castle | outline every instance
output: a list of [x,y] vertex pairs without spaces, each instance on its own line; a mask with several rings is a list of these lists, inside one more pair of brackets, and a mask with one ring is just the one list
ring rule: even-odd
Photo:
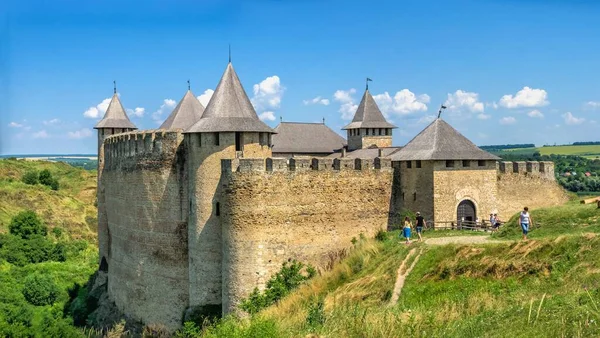
[[[404,147],[392,147],[392,132],[395,126],[387,122],[367,88],[352,122],[346,126],[347,140],[330,135],[323,127],[280,125],[277,133],[259,119],[230,62],[205,109],[189,89],[160,129],[139,131],[128,118],[115,91],[105,116],[95,127],[98,131],[98,218],[100,270],[108,273],[108,296],[127,316],[146,323],[161,324],[172,330],[179,328],[186,311],[216,311],[229,314],[255,287],[263,288],[272,274],[291,258],[319,266],[328,260],[328,256],[351,245],[351,239],[360,235],[372,236],[379,230],[398,223],[399,214],[404,210],[420,211],[428,221],[438,224],[483,218],[494,210],[508,217],[526,205],[532,208],[562,203],[567,197],[554,180],[553,164],[549,162],[498,162],[498,158],[480,149],[439,117]],[[273,158],[275,148],[282,157]]]

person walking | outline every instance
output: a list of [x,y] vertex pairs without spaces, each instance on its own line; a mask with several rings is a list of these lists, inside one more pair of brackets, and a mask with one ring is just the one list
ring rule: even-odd
[[494,230],[494,228],[496,221],[493,213],[490,213],[490,217],[489,219],[490,225],[492,228],[492,233]]
[[422,240],[422,233],[424,226],[424,222],[425,224],[424,218],[421,216],[420,212],[417,212],[416,215],[416,229],[419,239],[420,243]]
[[520,214],[520,223],[522,228],[523,234],[523,240],[527,241],[527,237],[530,227],[532,226],[533,222],[532,218],[528,211],[528,207],[524,207],[524,209]]
[[412,225],[409,217],[405,217],[404,222],[403,230],[403,234],[406,239],[406,244],[410,244],[411,230]]

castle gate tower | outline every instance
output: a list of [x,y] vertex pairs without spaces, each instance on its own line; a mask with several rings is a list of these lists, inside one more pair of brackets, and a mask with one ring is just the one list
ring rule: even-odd
[[377,105],[374,99],[370,93],[367,84],[367,87],[351,123],[341,129],[347,130],[348,151],[376,146],[380,148],[392,146],[392,129],[397,127],[387,122]]
[[98,122],[94,128],[98,130],[98,187],[97,191],[98,223],[98,232],[99,256],[101,263],[101,270],[106,270],[109,251],[109,244],[108,227],[104,200],[104,187],[101,180],[102,170],[104,167],[104,150],[103,143],[106,137],[116,134],[136,130],[137,128],[129,119],[118,96],[115,83],[113,96],[102,120]]
[[220,220],[221,206],[219,184],[221,177],[221,160],[240,158],[266,158],[271,156],[271,136],[274,132],[270,127],[260,121],[230,61],[200,120],[184,132],[189,154],[188,161],[190,210],[188,226],[190,300],[190,307],[204,307],[209,310],[222,310],[222,269],[227,269],[222,264],[222,225]]

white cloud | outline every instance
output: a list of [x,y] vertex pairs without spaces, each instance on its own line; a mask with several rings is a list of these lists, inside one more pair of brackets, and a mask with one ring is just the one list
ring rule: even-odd
[[570,111],[562,115],[563,119],[564,117],[565,124],[570,125],[577,125],[582,124],[585,120],[585,118],[578,118],[574,116],[573,115]]
[[87,128],[83,128],[83,129],[72,132],[68,132],[67,135],[68,138],[73,139],[79,139],[86,138],[92,136],[92,132],[91,130]]
[[112,98],[106,98],[100,103],[94,107],[89,108],[83,113],[84,117],[88,118],[97,119],[102,117],[105,113],[110,103],[111,99]]
[[44,130],[40,130],[42,131],[37,132],[32,135],[34,139],[35,138],[48,138],[49,136],[49,134]]
[[320,96],[318,96],[314,98],[309,100],[305,100],[303,101],[304,105],[319,104],[324,105],[326,106],[330,104],[330,100],[329,99],[325,99]]
[[475,113],[484,113],[484,104],[479,101],[479,94],[474,92],[468,92],[461,90],[457,90],[455,93],[447,95],[447,99],[444,104],[449,111],[458,112],[463,112],[465,111]]
[[516,123],[516,119],[514,117],[508,116],[510,117],[504,117],[499,120],[499,123],[503,125],[510,125]]
[[481,120],[486,120],[491,118],[491,115],[483,113],[481,113],[477,115],[477,118]]
[[547,92],[542,89],[533,89],[526,86],[522,90],[518,91],[515,95],[505,95],[499,100],[499,105],[506,108],[533,107],[545,106],[550,103],[547,100]]
[[164,99],[162,104],[158,110],[152,113],[152,119],[156,122],[154,123],[161,124],[163,121],[163,115],[167,115],[170,114],[175,107],[176,105],[176,101],[171,99]]
[[259,115],[259,119],[262,121],[268,120],[269,121],[275,121],[276,118],[275,117],[274,113],[271,111],[265,111]]
[[131,109],[127,109],[127,113],[130,115],[140,118],[144,116],[145,112],[145,108],[141,107],[137,107],[133,110]]
[[203,94],[199,95],[197,98],[204,107],[206,107],[208,104],[214,92],[214,90],[210,89],[206,89]]
[[590,101],[586,103],[585,102],[585,106],[593,109],[600,108],[600,102],[594,101]]
[[543,118],[544,116],[542,112],[536,109],[537,110],[533,110],[527,113],[528,116],[534,118]]
[[492,103],[487,102],[486,101],[485,106],[493,109],[498,109],[498,104],[495,102],[490,102]]
[[347,120],[352,119],[358,107],[354,102],[353,94],[356,94],[356,89],[352,88],[346,91],[344,90],[337,90],[333,96],[335,101],[339,102],[341,105],[338,111],[342,114],[342,119]]
[[276,109],[280,107],[281,101],[285,88],[281,85],[280,78],[276,75],[267,77],[267,78],[259,83],[254,85],[253,88],[254,95],[251,101],[254,106],[256,110],[261,110],[269,108]]
[[417,124],[428,124],[432,122],[436,119],[436,115],[428,115],[421,117],[417,122]]
[[15,128],[21,128],[25,125],[21,124],[20,124],[16,122],[11,122],[7,125],[10,127]]
[[426,104],[430,102],[430,98],[427,94],[417,95],[407,89],[403,89],[395,93],[393,99],[387,91],[382,94],[374,95],[373,97],[377,103],[381,111],[386,114],[393,114],[406,115],[415,112],[428,110]]
[[47,121],[43,121],[43,124],[46,125],[55,125],[59,123],[60,121],[59,119],[55,118],[56,119],[52,119]]

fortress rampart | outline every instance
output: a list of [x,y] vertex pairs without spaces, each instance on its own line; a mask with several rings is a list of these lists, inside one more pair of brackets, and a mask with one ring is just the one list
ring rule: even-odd
[[136,319],[148,323],[162,323],[175,328],[180,325],[183,312],[188,304],[188,247],[187,232],[188,210],[187,172],[185,168],[186,151],[183,141],[183,134],[179,132],[155,130],[157,131],[131,132],[108,137],[104,142],[104,152],[105,160],[101,182],[104,192],[103,208],[108,211],[106,215],[107,225],[105,237],[109,238],[103,257],[107,259],[109,272],[108,289],[109,295],[121,311]]
[[263,288],[272,274],[280,269],[282,263],[290,259],[295,259],[320,266],[327,264],[329,255],[351,246],[351,239],[362,234],[372,236],[380,229],[387,227],[391,192],[392,169],[389,159],[377,159],[370,161],[349,159],[291,158],[288,166],[286,159],[256,159],[223,160],[223,206],[222,211],[223,251],[223,311],[233,311],[235,306],[256,287]]

